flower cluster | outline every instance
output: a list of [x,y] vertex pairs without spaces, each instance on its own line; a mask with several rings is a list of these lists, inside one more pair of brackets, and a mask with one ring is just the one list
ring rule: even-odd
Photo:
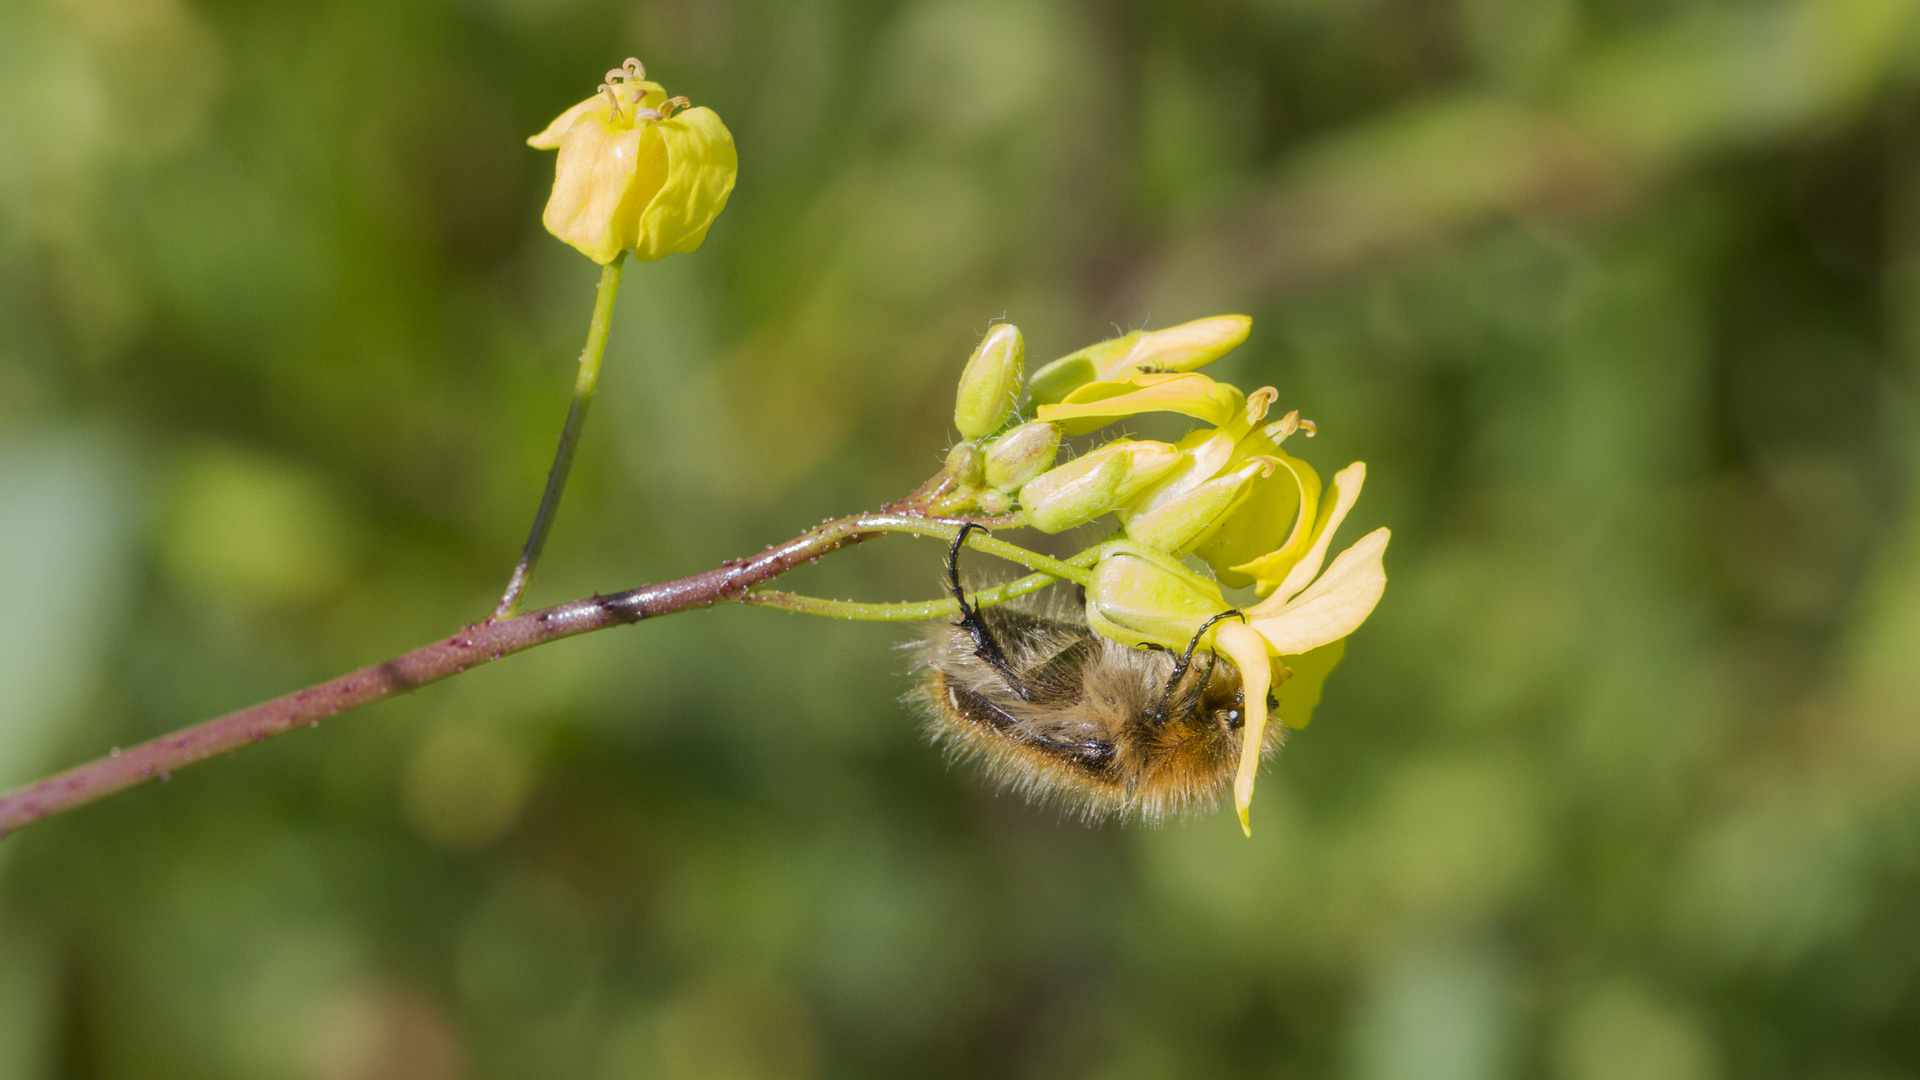
[[[1383,593],[1386,527],[1370,533],[1326,563],[1333,535],[1361,492],[1366,466],[1357,462],[1335,474],[1328,493],[1315,469],[1282,449],[1289,437],[1315,429],[1295,412],[1267,422],[1277,391],[1264,387],[1249,394],[1197,372],[1246,340],[1251,321],[1243,316],[1217,316],[1158,331],[1127,334],[1053,361],[1024,381],[1035,410],[1024,423],[1018,411],[1025,353],[1018,329],[1002,324],[988,334],[963,373],[954,420],[965,440],[949,457],[949,470],[960,472],[961,496],[994,513],[1019,510],[1034,528],[1055,533],[1113,514],[1121,531],[1100,547],[1085,600],[1088,627],[1124,645],[1184,650],[1192,642],[1227,659],[1241,671],[1246,708],[1242,755],[1233,788],[1244,828],[1273,691],[1281,721],[1303,727],[1317,701],[1321,682],[1344,652],[1344,640],[1367,618]],[[1062,464],[1053,465],[1062,438],[1089,434],[1132,416],[1157,412],[1180,414],[1204,423],[1175,443],[1119,437]],[[1252,588],[1260,601],[1239,611],[1224,597],[1222,587]]]

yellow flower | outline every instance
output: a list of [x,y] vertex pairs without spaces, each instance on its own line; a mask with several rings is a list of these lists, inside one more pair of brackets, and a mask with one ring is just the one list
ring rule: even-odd
[[669,99],[660,84],[644,81],[644,68],[631,58],[622,68],[610,72],[601,92],[567,110],[527,143],[538,149],[559,149],[555,183],[542,220],[550,232],[601,264],[611,263],[628,249],[642,262],[698,248],[714,220],[724,208],[735,183],[738,162],[732,136],[715,113],[705,107],[674,109],[687,104],[684,98]]
[[[1365,465],[1357,462],[1334,476],[1335,504],[1320,520],[1307,550],[1292,561],[1265,601],[1244,610],[1245,621],[1223,620],[1214,624],[1199,642],[1236,664],[1244,684],[1245,720],[1241,757],[1233,791],[1243,829],[1249,829],[1249,809],[1269,712],[1267,697],[1279,661],[1279,715],[1292,726],[1303,726],[1317,702],[1321,683],[1343,654],[1343,641],[1367,619],[1385,591],[1383,556],[1391,535],[1386,527],[1375,530],[1336,557],[1323,575],[1321,568],[1334,533],[1355,502],[1364,481]],[[1128,645],[1153,644],[1176,650],[1211,617],[1229,608],[1217,584],[1192,572],[1166,551],[1128,541],[1107,544],[1087,590],[1087,622],[1098,633]]]

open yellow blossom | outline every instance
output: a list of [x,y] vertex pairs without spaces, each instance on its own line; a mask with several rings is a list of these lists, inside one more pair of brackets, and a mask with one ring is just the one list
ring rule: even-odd
[[558,149],[555,183],[542,220],[550,232],[603,265],[630,249],[641,262],[696,249],[727,202],[737,175],[737,156],[731,134],[713,111],[704,107],[685,108],[686,98],[668,98],[661,85],[644,80],[644,68],[634,59],[609,74],[599,93],[567,110],[527,143],[538,149]]
[[[1365,478],[1365,464],[1355,463],[1334,476],[1335,503],[1312,530],[1312,543],[1289,567],[1265,601],[1243,611],[1244,621],[1219,620],[1198,641],[1237,666],[1245,686],[1242,749],[1234,786],[1235,802],[1244,829],[1250,829],[1248,814],[1269,715],[1267,692],[1278,681],[1281,716],[1293,726],[1303,726],[1318,698],[1320,684],[1343,654],[1343,641],[1367,619],[1385,591],[1384,553],[1391,535],[1387,528],[1376,529],[1335,558],[1324,574],[1320,572],[1334,533],[1356,500]],[[1124,644],[1181,648],[1210,618],[1229,609],[1217,583],[1201,577],[1162,550],[1127,540],[1108,544],[1087,589],[1087,622],[1095,631]]]

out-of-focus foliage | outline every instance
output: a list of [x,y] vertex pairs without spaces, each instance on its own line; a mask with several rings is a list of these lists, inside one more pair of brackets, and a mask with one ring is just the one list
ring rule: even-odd
[[[1274,386],[1322,432],[1297,452],[1325,469],[1366,459],[1372,481],[1350,533],[1393,525],[1392,587],[1263,785],[1251,842],[1223,815],[1155,831],[1060,822],[944,767],[903,709],[902,630],[738,609],[695,613],[546,648],[33,828],[0,844],[0,1078],[1245,1077],[1892,1080],[1920,1070],[1920,522],[1913,499],[1920,338],[1920,106],[1915,5],[1901,0],[1274,0],[1190,3],[489,0],[429,3],[17,0],[0,8],[0,774],[12,782],[429,641],[490,609],[531,516],[586,322],[596,268],[539,227],[553,160],[522,142],[625,56],[727,118],[740,147],[740,187],[698,254],[629,269],[594,419],[533,600],[539,603],[688,572],[901,493],[940,465],[958,368],[992,319],[1017,320],[1038,363],[1111,333],[1235,310],[1257,321],[1222,377]],[[795,575],[806,592],[880,599],[937,595],[936,545],[894,539]]]

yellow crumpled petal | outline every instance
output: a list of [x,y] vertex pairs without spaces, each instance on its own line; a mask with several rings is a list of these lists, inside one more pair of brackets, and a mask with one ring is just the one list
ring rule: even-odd
[[638,261],[651,261],[672,253],[693,251],[702,244],[711,225],[725,207],[737,177],[737,152],[731,135],[716,113],[705,107],[693,107],[650,126],[660,137],[666,160],[664,182],[639,213],[631,246]]
[[737,155],[730,133],[710,108],[690,108],[658,121],[649,112],[665,103],[665,90],[651,82],[621,84],[622,107],[616,112],[604,93],[572,107],[527,142],[537,148],[558,148],[555,182],[542,219],[549,231],[602,265],[631,249],[642,262],[697,248],[729,198],[737,173]]
[[1058,403],[1040,405],[1036,413],[1040,420],[1060,423],[1068,435],[1085,434],[1125,417],[1148,412],[1171,412],[1199,419],[1221,428],[1227,425],[1242,411],[1247,399],[1237,388],[1196,373],[1134,373],[1118,379],[1093,382],[1079,387]]

